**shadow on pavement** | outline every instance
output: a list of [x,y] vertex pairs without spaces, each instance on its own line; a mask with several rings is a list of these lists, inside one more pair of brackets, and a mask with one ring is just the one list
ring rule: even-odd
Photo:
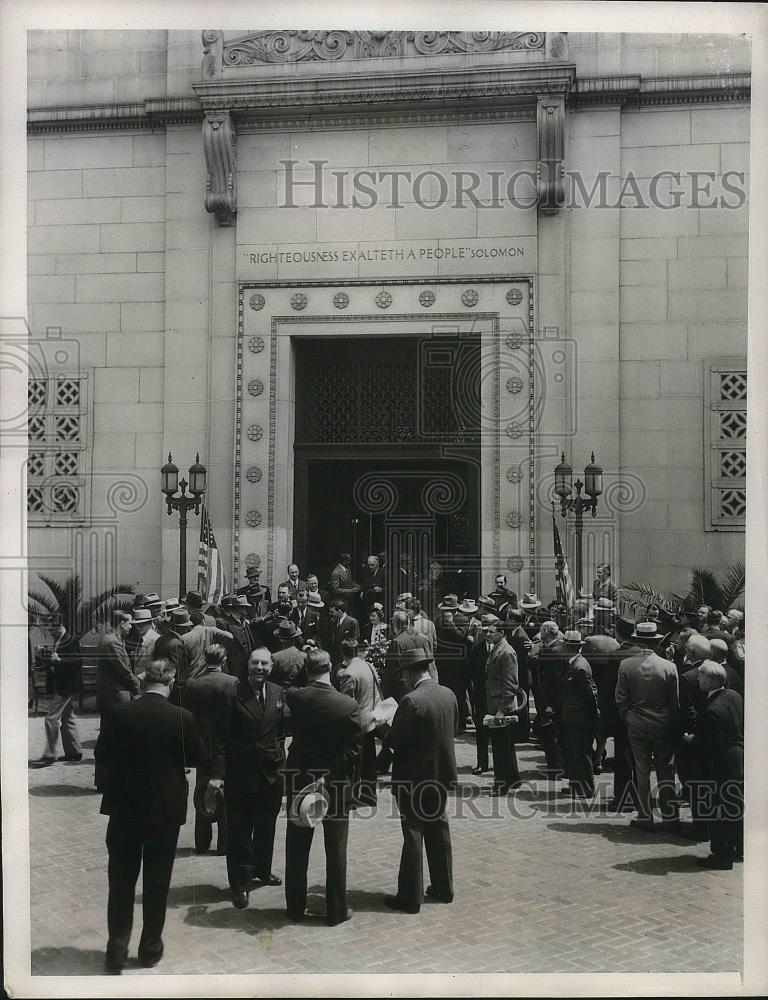
[[645,833],[629,826],[627,822],[602,822],[598,819],[591,822],[562,823],[558,822],[547,824],[549,830],[575,833],[599,835],[612,842],[617,843],[647,844],[652,843],[679,843],[682,838],[674,833],[660,830],[652,833]]
[[[187,906],[195,907],[206,904],[230,901],[230,893],[226,884],[216,885],[202,883],[183,886],[173,886],[169,889],[167,905],[172,908]],[[141,895],[137,893],[137,901],[141,902]],[[223,876],[226,880],[226,871]]]
[[698,855],[690,853],[689,854],[641,859],[619,863],[612,866],[615,870],[633,872],[638,874],[656,876],[663,876],[673,873],[681,872],[693,874],[702,872],[695,864]]
[[29,788],[29,794],[38,797],[64,797],[91,796],[95,794],[95,790],[89,787],[85,787],[73,785],[40,785]]
[[104,950],[82,949],[72,947],[56,948],[44,948],[32,949],[31,956],[31,972],[33,976],[64,975],[105,975],[105,954]]

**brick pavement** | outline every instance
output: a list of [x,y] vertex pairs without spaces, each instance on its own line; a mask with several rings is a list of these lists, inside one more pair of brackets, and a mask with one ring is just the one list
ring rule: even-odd
[[[350,824],[348,884],[354,919],[333,929],[324,923],[324,860],[321,838],[316,836],[309,869],[309,918],[299,926],[286,921],[282,888],[260,887],[251,893],[249,910],[236,911],[229,901],[224,858],[194,855],[192,821],[182,828],[170,893],[163,962],[153,971],[140,968],[134,956],[141,916],[137,905],[132,955],[125,975],[246,973],[657,972],[723,972],[741,969],[742,865],[729,872],[701,871],[693,863],[708,849],[671,835],[645,835],[628,828],[628,819],[597,811],[591,814],[555,794],[561,784],[542,780],[543,755],[537,746],[525,744],[518,754],[525,787],[507,801],[489,798],[490,776],[473,777],[474,749],[471,733],[456,741],[462,794],[451,801],[456,898],[453,905],[426,903],[417,916],[389,912],[381,897],[394,891],[402,836],[388,788],[382,789],[377,815],[358,813]],[[62,763],[29,773],[32,874],[32,973],[39,975],[103,975],[106,893],[105,818],[99,814],[100,797],[91,791],[98,718],[88,714],[80,720],[86,755],[81,764]],[[42,717],[29,719],[30,760],[40,755],[44,743]],[[283,873],[285,815],[278,822],[274,870]],[[610,773],[599,779],[600,795],[609,797]]]

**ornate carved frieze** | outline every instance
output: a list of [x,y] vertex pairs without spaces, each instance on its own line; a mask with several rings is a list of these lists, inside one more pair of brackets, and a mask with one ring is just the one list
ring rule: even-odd
[[540,210],[545,214],[554,214],[563,205],[565,196],[564,171],[564,139],[565,105],[564,97],[538,97],[537,107],[538,163],[537,169],[538,201]]
[[205,195],[205,210],[214,214],[220,225],[225,226],[234,224],[237,209],[236,196],[236,156],[235,151],[236,135],[229,111],[208,111],[203,122],[203,144],[208,174]]
[[[209,79],[221,73],[224,68],[269,64],[284,64],[450,54],[478,54],[500,51],[545,51],[546,36],[543,32],[439,31],[418,31],[277,30],[251,32],[225,40],[221,31],[205,30],[202,35],[204,52],[203,79]],[[552,58],[561,58],[565,48],[562,33],[558,33],[549,50]]]

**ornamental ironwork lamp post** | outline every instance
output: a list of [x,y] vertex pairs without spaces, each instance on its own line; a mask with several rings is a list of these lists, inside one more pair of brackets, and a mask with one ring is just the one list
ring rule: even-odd
[[170,451],[168,461],[161,469],[161,490],[166,497],[167,511],[169,517],[173,510],[178,510],[180,515],[179,558],[179,599],[182,600],[186,592],[186,544],[187,512],[193,509],[195,514],[199,514],[201,501],[206,489],[206,469],[200,462],[198,453],[195,461],[188,470],[189,484],[183,477],[179,483],[178,467],[173,463]]
[[[572,467],[566,462],[564,453],[561,453],[561,463],[555,467],[555,492],[559,498],[562,516],[566,517],[569,511],[575,514],[576,550],[575,583],[577,595],[581,593],[582,585],[582,548],[583,516],[584,510],[590,510],[592,517],[596,516],[598,497],[603,493],[602,478],[603,470],[595,461],[594,453],[591,454],[591,460],[584,470],[584,483],[579,478],[572,485]],[[582,488],[587,495],[582,497]],[[575,488],[575,496],[571,495]]]

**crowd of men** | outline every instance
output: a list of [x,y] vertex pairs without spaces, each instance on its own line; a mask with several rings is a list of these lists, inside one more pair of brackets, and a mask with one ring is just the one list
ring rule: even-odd
[[[194,766],[195,849],[208,852],[216,829],[216,852],[224,856],[233,905],[245,909],[253,884],[281,885],[271,868],[276,826],[284,794],[288,813],[284,892],[290,919],[305,919],[308,862],[314,829],[322,823],[326,858],[326,919],[335,925],[351,918],[345,892],[349,811],[376,802],[377,776],[389,772],[401,819],[403,846],[396,893],[384,900],[392,909],[415,914],[423,903],[422,852],[426,848],[432,901],[450,903],[454,892],[446,798],[456,783],[455,735],[473,728],[477,755],[476,776],[493,769],[492,796],[507,796],[522,786],[515,747],[535,741],[543,752],[542,778],[567,781],[560,794],[591,801],[612,740],[613,790],[609,811],[637,813],[630,825],[650,834],[658,828],[693,841],[709,841],[710,855],[695,860],[703,868],[728,869],[743,858],[743,751],[744,619],[742,611],[702,608],[673,615],[653,604],[631,618],[619,614],[609,566],[601,566],[592,591],[568,607],[556,601],[545,607],[535,594],[515,595],[501,573],[489,595],[442,594],[428,610],[410,590],[391,595],[377,557],[370,557],[362,581],[353,580],[349,556],[342,555],[325,588],[291,564],[273,602],[256,566],[247,568],[247,584],[211,608],[193,591],[181,601],[162,601],[158,594],[136,595],[131,612],[115,611],[99,637],[97,705],[102,716],[94,777],[108,823],[109,883],[107,965],[118,972],[126,962],[136,880],[144,860],[144,922],[138,958],[149,967],[161,958],[165,904],[179,829],[186,817],[186,772]],[[57,692],[45,722],[48,743],[42,764],[54,762],[60,730],[67,760],[81,756],[73,707],[78,662],[73,643],[64,634],[52,654]],[[656,811],[651,791],[651,771],[656,769]],[[690,809],[691,822],[681,823],[680,809]]]

